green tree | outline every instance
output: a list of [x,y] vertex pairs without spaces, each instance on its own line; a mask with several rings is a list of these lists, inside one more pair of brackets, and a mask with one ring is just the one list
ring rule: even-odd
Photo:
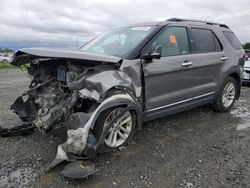
[[244,49],[246,49],[250,50],[250,42],[246,42],[246,43],[242,45]]
[[13,50],[6,48],[0,48],[0,53],[8,53],[13,52]]

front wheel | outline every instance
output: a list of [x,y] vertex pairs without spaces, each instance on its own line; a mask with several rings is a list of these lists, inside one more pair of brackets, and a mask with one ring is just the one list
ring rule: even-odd
[[[106,146],[109,148],[117,148],[122,146],[129,142],[132,138],[134,134],[135,130],[136,122],[136,116],[134,112],[132,111],[127,111],[118,119],[110,129],[108,134],[104,141]],[[115,107],[117,108],[112,108],[108,109],[101,113],[99,119],[98,117],[94,130],[94,134],[98,140],[101,136],[106,126],[120,113],[121,113],[124,108],[125,107]]]
[[225,112],[231,109],[236,99],[236,95],[238,90],[239,85],[238,87],[236,80],[232,77],[228,77],[224,82],[221,89],[220,90],[217,97],[214,102],[212,106],[214,111],[221,112]]

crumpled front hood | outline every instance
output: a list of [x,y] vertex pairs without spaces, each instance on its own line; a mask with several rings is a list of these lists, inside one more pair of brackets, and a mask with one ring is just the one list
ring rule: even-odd
[[39,58],[57,58],[72,59],[85,60],[99,62],[105,62],[112,63],[116,64],[121,62],[122,60],[121,58],[113,56],[101,54],[91,53],[85,52],[81,50],[77,49],[78,50],[66,49],[46,48],[28,48],[26,49],[22,49],[16,52],[13,58],[12,65],[16,65],[16,66],[28,63],[33,60]]

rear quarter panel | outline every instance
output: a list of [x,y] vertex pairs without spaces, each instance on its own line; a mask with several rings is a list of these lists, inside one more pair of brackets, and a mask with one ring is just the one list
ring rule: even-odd
[[217,27],[213,30],[220,41],[224,51],[225,55],[228,59],[224,62],[223,63],[219,72],[219,75],[217,76],[215,81],[218,83],[217,86],[217,92],[218,92],[222,84],[226,78],[232,74],[236,74],[242,79],[243,70],[244,58],[244,51],[242,50],[235,50],[231,45],[224,35],[223,32],[224,31],[229,31],[231,30],[224,28],[226,29],[216,26],[213,27]]

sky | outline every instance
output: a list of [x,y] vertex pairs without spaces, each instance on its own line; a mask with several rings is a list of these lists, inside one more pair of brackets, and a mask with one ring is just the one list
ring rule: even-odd
[[89,40],[94,37],[115,27],[136,23],[154,21],[163,21],[169,18],[174,17],[198,19],[223,23],[227,24],[236,34],[242,43],[250,41],[250,0],[209,0],[205,1],[197,0],[180,0],[176,1],[152,0],[7,0],[0,0],[0,47],[19,48],[23,47],[42,46],[76,47]]

